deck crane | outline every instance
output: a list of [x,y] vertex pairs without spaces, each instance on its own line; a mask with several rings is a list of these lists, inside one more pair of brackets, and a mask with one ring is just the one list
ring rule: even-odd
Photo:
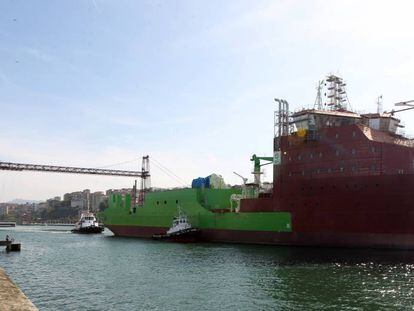
[[[260,176],[262,173],[260,168],[263,166],[271,164],[273,164],[274,159],[272,157],[256,156],[256,154],[253,154],[251,159],[249,160],[254,162],[254,168],[252,174],[253,172],[254,178],[254,183],[258,185],[260,188],[261,183],[260,178]],[[268,161],[268,163],[262,164],[260,162],[261,160]]]
[[246,178],[236,172],[232,172],[243,180],[243,185],[246,185],[248,178]]
[[414,109],[414,104],[409,104],[414,102],[414,100],[410,100],[406,101],[400,102],[393,104],[396,106],[403,106],[408,108],[405,108],[397,110],[391,110],[390,114],[391,114],[392,117],[396,112],[399,112]]

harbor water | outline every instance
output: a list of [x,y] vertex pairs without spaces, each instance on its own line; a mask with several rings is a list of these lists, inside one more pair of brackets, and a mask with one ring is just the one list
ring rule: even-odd
[[302,248],[224,244],[178,244],[139,239],[114,237],[107,231],[101,235],[79,235],[70,233],[70,227],[36,226],[18,226],[14,228],[0,228],[0,238],[10,235],[22,244],[22,252],[8,253],[0,249],[0,264],[12,279],[40,310],[322,310],[411,310],[414,306],[414,251],[396,251]]

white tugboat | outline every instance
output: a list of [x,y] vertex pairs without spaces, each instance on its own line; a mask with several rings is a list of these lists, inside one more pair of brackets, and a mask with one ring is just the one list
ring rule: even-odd
[[87,212],[83,212],[82,211],[80,220],[75,224],[75,228],[71,230],[73,234],[74,233],[102,233],[104,229],[104,227],[99,225],[99,224],[93,213]]
[[157,234],[153,235],[153,239],[164,240],[171,240],[179,242],[189,242],[193,241],[199,236],[200,230],[192,227],[188,220],[186,215],[182,212],[180,207],[178,205],[178,216],[174,217],[173,220],[172,227],[169,228],[165,234]]
[[70,231],[73,233],[80,233],[87,234],[102,233],[104,229],[104,227],[100,225],[99,224],[94,214],[89,211],[89,197],[88,195],[87,201],[88,209],[86,212],[82,212],[81,215],[80,220],[75,224],[75,228]]

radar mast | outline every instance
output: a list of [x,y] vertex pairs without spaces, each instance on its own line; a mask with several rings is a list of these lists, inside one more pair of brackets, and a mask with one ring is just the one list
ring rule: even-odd
[[343,79],[335,75],[331,74],[324,80],[328,83],[327,88],[327,92],[324,94],[327,98],[327,103],[326,103],[328,110],[336,111],[339,110],[348,110],[349,102],[346,92],[345,88],[346,84]]

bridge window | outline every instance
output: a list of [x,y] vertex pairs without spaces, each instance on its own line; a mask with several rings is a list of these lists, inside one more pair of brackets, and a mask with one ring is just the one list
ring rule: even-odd
[[335,135],[335,139],[338,139],[339,138],[339,134],[337,132]]
[[337,157],[338,156],[340,155],[340,151],[338,150],[337,149],[335,153]]
[[352,133],[352,137],[356,137],[356,132],[354,130]]
[[356,150],[354,149],[352,149],[352,155],[355,155],[356,154]]

